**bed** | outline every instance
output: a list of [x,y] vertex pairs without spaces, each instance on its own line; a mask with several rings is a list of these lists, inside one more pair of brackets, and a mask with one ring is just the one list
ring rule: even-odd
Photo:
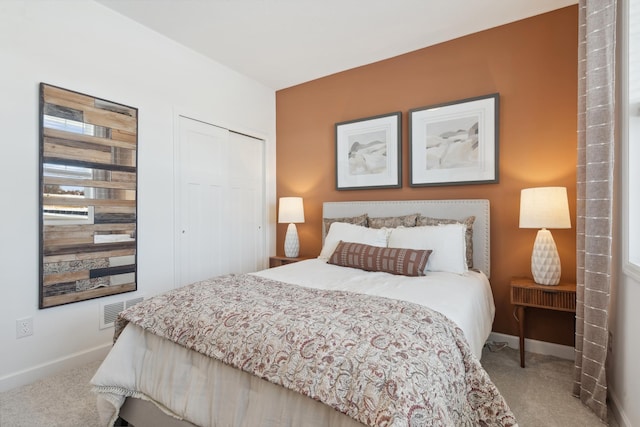
[[114,346],[92,379],[103,424],[111,425],[120,417],[135,426],[282,426],[451,425],[517,425],[512,413],[480,364],[481,350],[490,332],[495,310],[490,285],[489,204],[488,200],[441,200],[437,201],[332,202],[323,203],[323,248],[320,257],[250,274],[219,277],[161,294],[121,313],[116,324]]

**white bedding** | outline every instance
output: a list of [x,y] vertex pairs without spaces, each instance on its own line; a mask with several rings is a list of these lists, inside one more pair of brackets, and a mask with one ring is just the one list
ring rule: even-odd
[[263,277],[308,287],[322,289],[343,290],[404,300],[424,305],[442,313],[457,324],[463,331],[476,357],[480,359],[483,346],[491,331],[495,312],[495,306],[489,282],[483,273],[472,271],[462,274],[439,272],[429,272],[427,276],[415,277],[398,276],[385,273],[366,272],[361,270],[331,265],[320,259],[312,259],[252,273]]
[[[192,351],[149,333],[129,323],[90,382],[99,390],[98,407],[102,422],[106,425],[114,423],[125,396],[148,400],[172,416],[189,421],[197,425],[245,426],[307,425],[353,427],[360,423],[316,401]],[[489,282],[484,274],[470,271],[462,275],[450,273],[431,272],[422,277],[395,276],[385,273],[375,273],[327,264],[324,260],[312,259],[258,272],[253,274],[267,278],[314,288],[344,290],[405,300],[426,305],[446,315],[461,328],[475,355],[480,358],[482,347],[490,332],[495,310]]]

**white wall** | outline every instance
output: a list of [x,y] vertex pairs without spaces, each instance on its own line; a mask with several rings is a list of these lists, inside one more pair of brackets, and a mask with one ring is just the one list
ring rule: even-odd
[[[612,339],[607,367],[609,395],[614,413],[621,427],[640,426],[640,406],[638,405],[640,393],[640,336],[639,332],[640,318],[640,276],[638,268],[627,263],[628,258],[637,264],[638,256],[638,234],[637,217],[640,210],[640,200],[637,183],[640,176],[637,163],[640,158],[640,147],[637,143],[640,139],[640,80],[637,75],[640,70],[640,48],[638,36],[640,27],[640,8],[635,0],[622,0],[617,2],[618,10],[618,77],[621,84],[617,86],[621,91],[617,99],[618,104],[621,146],[616,160],[618,167],[617,185],[619,226],[615,240],[618,260],[612,295],[612,306],[610,324]],[[628,253],[625,246],[630,245],[636,247]]]
[[[99,307],[103,303],[141,295],[149,296],[171,288],[174,280],[173,237],[173,129],[174,111],[191,112],[202,119],[267,140],[267,209],[269,216],[268,251],[275,253],[275,91],[201,56],[139,25],[92,1],[77,0],[37,1],[1,0],[0,5],[0,194],[1,200],[0,215],[0,392],[82,361],[100,358],[109,348],[113,329],[99,331]],[[38,265],[39,259],[38,192],[38,85],[40,81],[139,108],[138,292],[103,298],[38,311]],[[34,317],[34,336],[16,340],[15,324],[17,318]]]
[[615,306],[615,317],[612,321],[613,341],[612,351],[609,362],[609,394],[611,398],[615,415],[621,427],[640,426],[640,408],[638,401],[640,394],[640,330],[640,312],[639,308],[640,298],[640,282],[621,274],[616,285]]

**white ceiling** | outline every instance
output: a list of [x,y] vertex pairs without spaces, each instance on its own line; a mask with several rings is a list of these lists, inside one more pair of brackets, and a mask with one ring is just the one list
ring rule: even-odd
[[578,0],[95,0],[105,6],[142,24],[275,90],[286,88],[321,77],[402,54],[469,34],[574,4]]

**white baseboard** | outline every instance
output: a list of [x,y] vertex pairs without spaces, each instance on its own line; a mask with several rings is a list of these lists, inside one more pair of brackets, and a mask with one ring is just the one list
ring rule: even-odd
[[[525,338],[525,350],[529,352],[558,357],[563,359],[572,360],[574,359],[574,347],[530,339]],[[519,337],[500,333],[492,332],[487,341],[500,342],[506,342],[508,346],[515,349],[519,349]]]
[[32,383],[62,371],[74,368],[80,365],[104,359],[112,346],[111,342],[103,345],[96,347],[61,358],[27,369],[1,377],[0,378],[0,393],[18,387]]
[[626,415],[615,391],[610,387],[608,387],[609,408],[611,409],[614,417],[620,427],[632,427],[631,422]]

